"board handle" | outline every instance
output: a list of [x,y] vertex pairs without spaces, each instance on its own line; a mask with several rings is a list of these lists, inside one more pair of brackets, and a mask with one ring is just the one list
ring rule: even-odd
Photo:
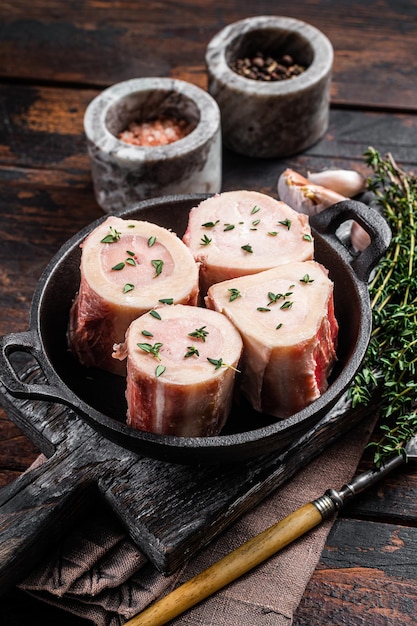
[[35,563],[51,550],[63,536],[75,519],[93,499],[92,495],[93,487],[86,480],[82,484],[74,471],[71,455],[56,455],[28,470],[12,483],[0,489],[0,595],[5,593],[27,575]]
[[337,509],[329,497],[324,496],[318,500],[304,505],[283,519],[248,541],[199,574],[180,586],[169,594],[126,622],[124,626],[161,626],[167,623],[190,608],[246,573],[319,524]]

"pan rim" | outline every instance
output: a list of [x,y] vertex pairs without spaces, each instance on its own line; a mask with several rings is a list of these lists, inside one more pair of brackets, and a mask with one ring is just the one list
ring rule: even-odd
[[[186,450],[213,452],[220,448],[227,448],[250,456],[258,456],[269,449],[271,441],[300,425],[311,426],[333,407],[347,389],[359,368],[367,350],[372,324],[369,296],[367,285],[355,273],[349,263],[344,263],[345,269],[350,272],[352,281],[355,286],[361,306],[360,316],[361,320],[354,344],[351,348],[351,355],[327,390],[311,404],[289,417],[258,428],[242,432],[204,437],[183,437],[168,435],[162,435],[136,430],[100,411],[75,394],[64,379],[58,373],[45,344],[45,338],[42,329],[42,306],[45,293],[57,267],[65,263],[66,259],[91,231],[108,218],[104,214],[73,235],[55,254],[42,273],[33,296],[30,311],[30,329],[37,333],[46,372],[68,396],[76,396],[78,404],[74,410],[94,426],[104,428],[107,435],[112,439],[122,437],[125,443],[132,441],[133,449],[140,451],[149,445],[159,453],[178,451],[180,454]],[[214,194],[181,194],[160,197],[136,203],[117,213],[120,218],[129,217],[134,213],[136,217],[144,209],[188,202],[192,205]],[[249,450],[254,444],[258,444],[254,455]],[[322,236],[312,228],[315,237]],[[345,261],[336,250],[341,262]]]

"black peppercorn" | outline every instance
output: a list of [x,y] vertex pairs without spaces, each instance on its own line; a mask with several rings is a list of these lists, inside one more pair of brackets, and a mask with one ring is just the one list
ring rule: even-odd
[[276,81],[290,79],[302,73],[306,68],[296,63],[290,54],[284,54],[275,58],[258,50],[253,56],[239,58],[231,64],[232,70],[245,78],[262,81]]

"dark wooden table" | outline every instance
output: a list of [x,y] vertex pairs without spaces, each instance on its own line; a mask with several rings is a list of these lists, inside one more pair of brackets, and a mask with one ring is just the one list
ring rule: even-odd
[[[417,167],[417,3],[411,0],[395,3],[388,0],[349,1],[343,0],[314,0],[304,3],[286,2],[182,0],[175,2],[121,2],[15,0],[0,5],[0,280],[0,335],[27,329],[31,298],[39,277],[50,258],[68,238],[102,214],[94,198],[83,130],[83,114],[88,103],[106,86],[136,76],[168,76],[181,78],[206,88],[204,52],[209,39],[225,25],[247,16],[273,13],[302,19],[320,28],[332,41],[335,53],[330,126],[324,138],[307,152],[285,160],[256,161],[224,152],[224,189],[251,188],[275,195],[277,177],[286,166],[303,172],[330,167],[355,168],[366,173],[362,154],[370,144],[383,153],[391,151],[398,162],[409,170]],[[415,556],[417,540],[417,478],[412,466],[386,480],[373,492],[363,496],[341,514],[334,525],[318,565],[295,616],[294,625],[415,625],[417,612],[417,568]],[[37,602],[16,589],[1,598],[0,623],[8,626],[26,624],[80,626],[87,622]],[[0,486],[10,483],[36,458],[38,451],[10,420],[4,411],[0,411]]]

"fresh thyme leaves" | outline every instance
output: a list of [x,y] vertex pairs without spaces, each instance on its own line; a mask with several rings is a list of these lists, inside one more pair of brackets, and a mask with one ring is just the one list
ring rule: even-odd
[[[285,293],[274,293],[270,291],[267,295],[269,300],[267,305],[268,307],[282,299],[286,302],[280,307],[281,309],[290,308],[291,305],[292,307],[293,302],[289,303],[286,299],[290,297],[293,293],[292,291],[288,291]],[[295,286],[290,284],[289,289],[291,289]]]
[[[147,343],[137,343],[137,345],[140,349],[154,357],[157,361],[161,361],[160,351],[164,344],[160,342],[156,342],[153,344],[145,342]],[[155,377],[157,378],[161,376],[166,370],[166,366],[159,363],[155,369]],[[156,310],[153,309],[149,311],[150,315],[156,319],[160,320],[162,319],[160,315]],[[145,329],[141,331],[142,336],[150,338],[153,337],[153,333]],[[154,245],[156,238],[148,238],[148,246],[151,247]],[[166,302],[171,299],[161,299],[160,302]],[[157,271],[158,271],[153,260],[152,263]]]
[[281,311],[282,310],[290,309],[293,305],[293,301],[286,300],[280,307]]
[[166,367],[163,365],[160,364],[156,367],[155,372],[155,376],[158,377],[162,375],[166,370]]
[[216,370],[218,369],[224,365],[222,358],[216,359],[208,357],[207,358],[207,359],[210,363],[214,365]]
[[112,270],[117,271],[123,270],[126,264],[133,266],[136,266],[137,264],[135,260],[135,259],[130,256],[131,257],[126,258],[126,260],[118,263],[111,268]]
[[269,306],[274,303],[275,303],[280,299],[285,297],[283,294],[279,293],[275,294],[272,292],[268,292],[268,296],[269,300],[268,305]]
[[251,215],[255,214],[260,211],[260,207],[257,205],[256,205],[252,208],[251,213]]
[[152,247],[155,244],[156,240],[156,236],[150,236],[148,239],[147,243],[148,247]]
[[213,228],[218,224],[220,220],[216,220],[215,222],[210,221],[202,224],[202,227],[207,228]]
[[269,312],[272,310],[270,309],[269,308],[260,306],[261,307],[257,307],[257,311],[262,312]]
[[224,362],[222,358],[216,359],[208,357],[207,358],[207,359],[211,364],[215,366],[215,370],[219,369],[223,367],[229,368],[237,372],[240,372],[235,367],[231,365]]
[[288,218],[278,222],[280,225],[285,226],[289,231],[291,227],[291,220],[289,220]]
[[210,239],[205,233],[204,235],[200,240],[200,245],[206,246],[210,244],[212,241],[211,237]]
[[365,160],[374,172],[368,183],[368,187],[374,194],[392,231],[392,242],[386,254],[379,264],[369,286],[373,318],[373,331],[365,360],[350,390],[353,405],[370,403],[375,389],[379,387],[381,394],[379,413],[380,439],[370,444],[374,449],[374,463],[379,467],[390,456],[396,453],[404,453],[403,447],[409,438],[417,432],[416,374],[417,366],[416,346],[417,326],[417,285],[416,258],[417,254],[416,239],[417,215],[417,178],[415,174],[403,171],[390,154],[383,157],[372,147],[365,152]]
[[109,229],[109,234],[104,237],[101,241],[101,243],[114,243],[118,241],[120,239],[121,233],[114,228],[114,227],[110,226]]
[[188,358],[192,356],[199,356],[199,352],[198,349],[193,346],[188,346],[187,348],[187,352],[185,353],[184,358]]
[[310,274],[306,274],[300,279],[300,283],[301,282],[306,284],[314,282],[314,279],[311,279],[309,275]]
[[151,261],[152,264],[155,269],[155,272],[154,277],[156,277],[160,275],[162,271],[164,264],[165,263],[161,260],[157,259]]
[[240,297],[241,297],[241,294],[239,290],[235,288],[229,288],[228,290],[230,293],[229,301],[231,302],[235,300]]
[[142,350],[150,354],[156,358],[158,360],[160,360],[160,357],[159,352],[163,344],[159,342],[157,342],[153,345],[149,343],[137,343],[137,346]]
[[127,293],[133,290],[134,289],[134,285],[130,283],[126,283],[124,286],[123,291],[123,293]]
[[190,336],[194,338],[200,339],[204,342],[209,333],[206,329],[206,326],[199,327],[201,328],[196,329],[192,332],[188,333],[188,336]]
[[234,224],[225,224],[224,232],[232,230],[236,227],[235,226]]
[[250,244],[246,244],[246,245],[241,246],[241,249],[249,253],[253,253],[253,250],[251,245]]
[[313,240],[311,235],[307,233],[306,232],[303,236],[303,240],[310,242],[312,242],[312,240]]
[[162,298],[158,300],[160,303],[165,304],[172,305],[174,303],[174,299],[172,298]]

